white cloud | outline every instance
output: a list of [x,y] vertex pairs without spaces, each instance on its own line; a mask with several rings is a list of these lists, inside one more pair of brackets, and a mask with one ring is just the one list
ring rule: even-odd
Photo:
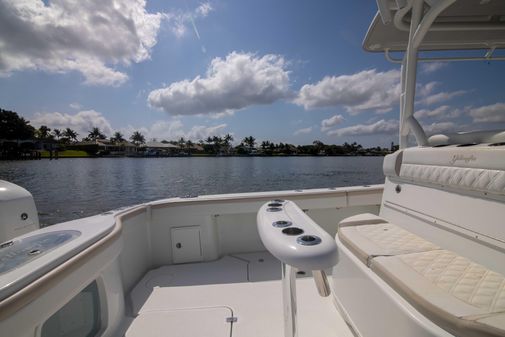
[[458,125],[453,122],[436,122],[431,124],[423,126],[424,131],[428,134],[433,134],[450,131],[454,131],[458,129]]
[[69,107],[76,110],[82,109],[82,105],[76,102],[72,103],[71,104],[70,102]]
[[328,135],[345,136],[365,135],[380,134],[388,134],[398,132],[399,124],[397,120],[386,120],[382,119],[372,124],[360,124],[334,130],[328,132]]
[[302,128],[295,131],[294,134],[294,135],[298,135],[307,134],[311,133],[313,129],[312,127],[305,127],[307,128]]
[[329,76],[314,84],[306,84],[300,89],[298,97],[294,101],[296,104],[304,106],[305,109],[336,106],[344,106],[349,113],[355,114],[365,110],[376,110],[380,112],[389,111],[394,105],[398,104],[400,93],[400,72],[397,70],[393,70],[382,72],[373,69],[359,72],[351,75]]
[[198,15],[202,17],[206,17],[213,9],[213,8],[209,2],[205,2],[200,4],[195,11]]
[[212,125],[214,126],[198,125],[194,126],[186,132],[186,138],[190,139],[195,140],[205,139],[210,136],[222,136],[228,124],[222,123],[224,124]]
[[448,62],[429,62],[427,63],[422,63],[421,68],[421,70],[422,72],[427,74],[435,72],[441,69],[446,67],[448,64]]
[[80,138],[86,137],[91,129],[94,127],[98,127],[104,134],[108,136],[112,135],[114,131],[110,123],[101,113],[94,110],[88,110],[84,111],[81,111],[75,114],[62,113],[58,112],[52,112],[36,113],[31,121],[34,126],[46,125],[51,128],[57,128],[62,130],[68,127],[72,129],[78,133]]
[[231,110],[227,110],[227,111],[219,113],[211,113],[208,117],[212,118],[213,119],[219,119],[232,116],[234,115],[235,111]]
[[151,126],[136,127],[130,126],[120,129],[124,134],[129,136],[135,131],[139,131],[146,136],[147,139],[155,138],[159,140],[176,140],[182,137],[196,141],[201,139],[205,140],[208,136],[219,136],[224,134],[227,124],[221,124],[209,126],[203,125],[196,125],[188,129],[183,124],[181,121],[176,119],[167,121],[162,120],[154,122]]
[[225,59],[216,58],[212,60],[205,77],[198,76],[192,80],[185,80],[173,83],[166,87],[151,91],[147,98],[150,106],[161,109],[173,115],[190,115],[220,113],[229,113],[252,105],[265,104],[270,104],[289,95],[289,72],[285,69],[286,63],[282,56],[269,54],[261,57],[248,53],[231,52]]
[[431,94],[436,88],[436,87],[440,85],[440,83],[435,81],[431,81],[433,82],[429,82],[424,85],[420,85],[419,82],[416,87],[416,95],[419,97],[425,97]]
[[140,62],[149,58],[151,49],[156,43],[156,37],[161,21],[166,15],[160,13],[147,13],[145,0],[126,0],[117,2],[96,0],[92,1],[80,1],[64,0],[52,1],[47,4],[39,0],[25,1],[5,0],[0,2],[0,44],[2,51],[0,55],[0,75],[7,76],[15,71],[28,70],[39,70],[55,73],[64,73],[77,70],[84,76],[86,84],[118,86],[126,81],[129,76],[115,67],[119,65],[126,66],[133,62]]
[[195,125],[189,128],[185,127],[183,123],[178,119],[168,120],[159,120],[148,126],[135,127],[130,125],[122,128],[113,128],[111,124],[103,114],[94,110],[87,110],[73,114],[54,112],[36,113],[31,120],[32,125],[38,127],[41,125],[45,125],[53,129],[57,128],[62,130],[68,127],[74,130],[79,134],[78,139],[83,138],[87,136],[89,132],[93,127],[97,127],[107,136],[112,136],[115,131],[121,131],[127,139],[134,131],[139,131],[148,139],[156,138],[157,139],[175,140],[182,137],[196,141],[201,139],[205,139],[210,136],[222,136],[227,128],[227,124],[207,125]]
[[414,114],[415,117],[419,119],[428,118],[456,118],[460,116],[462,111],[461,110],[457,108],[453,108],[447,105],[443,105],[431,110],[429,109],[423,109],[417,110]]
[[470,116],[473,118],[473,122],[490,123],[505,122],[505,103],[496,103],[494,104],[480,107],[476,108],[471,108],[469,111]]
[[[400,77],[400,71],[396,70],[392,70],[384,72],[379,72],[375,69],[358,72],[351,75],[329,76],[314,84],[306,84],[300,90],[298,96],[294,99],[294,103],[302,106],[306,109],[339,106],[343,106],[352,116],[366,110],[372,110],[378,113],[382,113],[390,111],[394,107],[398,106],[401,92]],[[418,84],[416,90],[416,95],[419,99],[416,103],[428,105],[444,102],[467,93],[466,89],[452,92],[443,92],[432,94],[434,90],[438,85],[438,82],[430,82],[425,84]]]
[[440,92],[436,94],[430,95],[425,95],[427,96],[422,98],[416,103],[420,103],[426,105],[431,105],[448,101],[456,97],[461,96],[469,92],[465,90],[457,90],[459,91],[447,92]]
[[183,37],[187,32],[188,28],[192,27],[198,39],[200,39],[200,34],[196,27],[195,22],[196,19],[207,17],[213,9],[212,5],[208,2],[204,2],[199,5],[195,10],[191,11],[177,11],[166,15],[167,20],[171,23],[170,29],[174,35],[178,38]]
[[344,119],[344,117],[343,116],[339,114],[340,115],[335,115],[327,119],[322,120],[321,123],[321,131],[324,132],[328,130],[332,127],[341,123]]

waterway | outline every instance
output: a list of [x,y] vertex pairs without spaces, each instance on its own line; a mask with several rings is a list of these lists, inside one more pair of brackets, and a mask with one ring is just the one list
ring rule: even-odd
[[181,158],[94,158],[24,161],[0,161],[0,178],[20,185],[32,193],[38,208],[41,223],[47,225],[92,215],[116,208],[164,198],[179,196],[263,191],[323,188],[383,183],[382,162],[384,157],[183,157]]

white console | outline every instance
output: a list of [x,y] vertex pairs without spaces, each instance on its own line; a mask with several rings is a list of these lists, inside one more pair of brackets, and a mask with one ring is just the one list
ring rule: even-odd
[[309,217],[292,201],[274,200],[263,205],[260,209],[257,216],[257,222],[259,234],[263,243],[269,252],[282,262],[298,269],[305,270],[322,270],[333,267],[338,262],[337,248],[335,240]]
[[297,270],[311,271],[319,294],[324,297],[329,296],[330,289],[324,269],[333,267],[338,261],[338,252],[335,240],[309,217],[292,201],[280,200],[273,200],[263,205],[257,215],[257,224],[260,237],[267,250],[282,262],[282,278],[285,337],[296,337],[298,332],[297,325],[296,280]]

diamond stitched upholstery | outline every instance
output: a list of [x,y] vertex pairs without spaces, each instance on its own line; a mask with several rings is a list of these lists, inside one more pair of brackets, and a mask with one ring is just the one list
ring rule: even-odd
[[367,224],[360,225],[357,223],[351,226],[339,227],[338,234],[340,241],[358,257],[364,264],[369,265],[371,260],[377,256],[387,256],[419,252],[428,250],[439,249],[439,247],[430,242],[391,223]]
[[505,337],[505,276],[490,270],[485,267],[447,250],[435,250],[431,251],[401,255],[377,257],[373,259],[370,268],[413,306],[436,324],[458,337]]
[[370,240],[380,247],[387,250],[390,253],[387,255],[396,255],[409,253],[426,251],[427,250],[438,249],[438,246],[426,240],[391,223],[384,223],[386,224],[366,225],[356,227],[356,231]]
[[436,250],[419,253],[404,255],[399,258],[409,265],[418,273],[432,282],[433,284],[466,303],[485,310],[491,313],[505,311],[505,277],[450,251],[442,250]]
[[497,170],[473,168],[469,168],[442,166],[415,164],[409,164],[403,163],[400,172],[400,177],[420,182],[424,182],[471,190],[478,190],[484,192],[489,192],[499,194],[505,194],[505,171]]

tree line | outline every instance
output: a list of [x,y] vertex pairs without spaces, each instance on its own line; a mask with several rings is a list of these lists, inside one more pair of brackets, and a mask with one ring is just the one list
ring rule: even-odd
[[[176,145],[180,150],[189,153],[197,151],[217,155],[228,155],[232,154],[243,155],[259,154],[264,155],[363,155],[367,154],[376,155],[382,155],[394,149],[393,144],[391,149],[378,147],[366,148],[356,142],[339,145],[333,144],[325,144],[319,140],[314,140],[310,145],[296,145],[282,142],[276,143],[266,140],[258,142],[254,136],[248,136],[243,138],[238,145],[233,145],[234,137],[230,133],[223,136],[210,136],[195,142],[181,137],[176,140],[162,140],[161,143]],[[124,144],[128,140],[137,147],[146,143],[146,137],[139,131],[134,131],[128,139],[121,132],[117,131],[109,138],[97,127],[93,127],[84,135],[79,135],[76,131],[69,127],[62,129],[56,128],[52,129],[45,125],[35,128],[31,126],[29,121],[20,116],[16,112],[0,109],[0,139],[7,140],[32,140],[44,142],[49,142],[64,145],[74,144],[78,142],[78,136],[82,136],[81,142],[107,141],[113,144]]]

